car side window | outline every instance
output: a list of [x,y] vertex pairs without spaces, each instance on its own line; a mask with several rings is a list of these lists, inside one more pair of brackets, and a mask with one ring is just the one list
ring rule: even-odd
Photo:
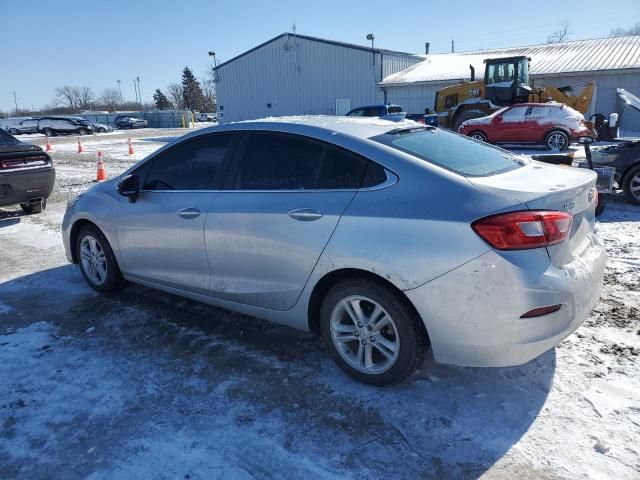
[[[336,146],[300,136],[284,134],[261,134],[251,134],[242,150],[237,174],[233,188],[240,190],[279,190],[356,189],[363,185],[363,178],[370,176],[366,186],[374,186],[387,180],[383,168],[361,156]],[[368,165],[371,166],[371,175],[365,175],[369,172]]]
[[248,139],[243,150],[235,183],[235,188],[242,190],[297,190],[314,188],[318,175],[325,146],[301,137],[279,134],[251,134]]
[[205,136],[179,143],[158,155],[151,163],[148,173],[144,182],[143,190],[207,190],[217,188],[222,174],[222,164],[232,138],[231,134],[206,135]]
[[502,117],[503,121],[512,122],[523,121],[525,117],[525,113],[528,107],[515,107],[507,110],[502,113]]
[[326,151],[323,159],[318,180],[315,187],[317,189],[354,189],[360,187],[367,165],[367,160],[340,148],[329,146]]
[[364,109],[357,109],[348,113],[348,116],[356,116],[360,117],[364,115]]

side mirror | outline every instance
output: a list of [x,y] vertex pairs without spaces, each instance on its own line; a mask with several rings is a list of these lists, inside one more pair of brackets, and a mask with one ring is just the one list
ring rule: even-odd
[[140,190],[139,179],[138,175],[132,174],[134,175],[129,175],[122,179],[118,185],[117,190],[119,194],[125,197],[128,197],[130,203],[134,203],[137,199]]
[[593,143],[593,138],[588,136],[581,136],[579,137],[578,138],[578,143],[584,145]]
[[609,128],[614,128],[617,126],[618,120],[618,113],[614,113],[616,112],[612,113],[611,113],[609,117]]

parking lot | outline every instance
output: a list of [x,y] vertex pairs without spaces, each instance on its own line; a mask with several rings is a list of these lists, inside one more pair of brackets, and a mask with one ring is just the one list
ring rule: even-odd
[[[427,359],[421,370],[402,385],[386,389],[371,388],[348,379],[329,359],[318,337],[137,286],[129,286],[116,296],[101,296],[88,288],[76,267],[66,263],[59,230],[66,201],[93,184],[97,151],[104,152],[107,174],[113,177],[184,130],[145,129],[81,138],[85,153],[77,154],[76,137],[54,138],[52,155],[57,169],[56,187],[44,214],[25,217],[17,206],[0,208],[0,322],[0,478],[304,478],[475,478],[484,474],[488,478],[637,478],[640,467],[640,285],[640,210],[613,196],[598,226],[610,255],[601,302],[582,327],[553,350],[521,367],[493,369],[446,367]],[[128,137],[133,140],[134,155],[128,155]],[[28,139],[43,145],[43,136]]]

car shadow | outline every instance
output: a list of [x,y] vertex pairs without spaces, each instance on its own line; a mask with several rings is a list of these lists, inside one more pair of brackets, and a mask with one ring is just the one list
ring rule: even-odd
[[[73,420],[55,429],[56,440],[63,443],[58,464],[74,466],[75,473],[82,476],[114,464],[134,464],[156,447],[150,436],[159,435],[163,441],[187,435],[189,442],[174,442],[164,468],[189,465],[196,456],[207,465],[196,445],[208,443],[223,453],[225,469],[238,462],[250,476],[345,478],[477,478],[497,463],[528,430],[543,407],[552,385],[557,360],[553,350],[520,367],[482,369],[442,366],[429,359],[407,382],[388,388],[374,388],[352,381],[334,365],[317,336],[131,284],[115,295],[100,295],[87,288],[77,268],[69,265],[39,272],[0,284],[0,325],[12,332],[44,321],[56,326],[67,347],[79,352],[91,349],[93,358],[119,362],[115,370],[100,381],[121,380],[123,387],[109,389],[109,399],[120,409],[104,418],[87,402],[85,411],[74,412]],[[100,464],[83,457],[83,464],[75,465],[87,446],[74,440],[77,422],[101,443]],[[48,473],[47,444],[30,449],[34,462],[29,473]],[[121,447],[140,437],[145,437],[145,450]],[[17,465],[27,460],[18,457],[7,460]],[[93,366],[68,362],[80,370]]]

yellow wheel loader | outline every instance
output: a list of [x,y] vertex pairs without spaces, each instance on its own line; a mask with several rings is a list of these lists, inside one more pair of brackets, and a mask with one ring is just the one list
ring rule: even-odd
[[530,84],[529,71],[530,58],[523,56],[486,59],[484,81],[475,81],[474,67],[470,65],[471,73],[471,81],[442,88],[436,92],[435,109],[438,115],[439,125],[456,131],[464,121],[489,115],[499,109],[516,103],[531,102],[541,103],[552,101],[563,103],[584,114],[589,109],[595,90],[595,83],[588,83],[578,96],[570,96],[571,87],[558,88],[550,86],[532,88]]

